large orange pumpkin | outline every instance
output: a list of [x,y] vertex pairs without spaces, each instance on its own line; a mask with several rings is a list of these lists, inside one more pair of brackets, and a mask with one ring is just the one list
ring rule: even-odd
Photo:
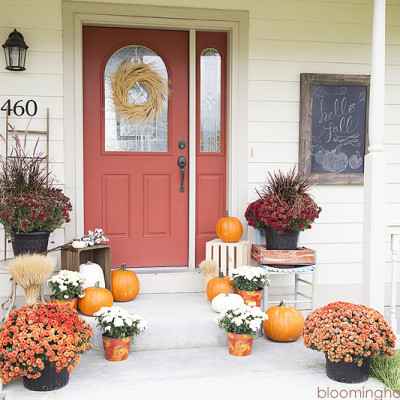
[[226,293],[232,290],[232,286],[229,277],[225,277],[221,271],[218,277],[216,277],[212,278],[208,283],[206,289],[207,296],[210,302],[212,301],[215,296],[222,293]]
[[135,272],[126,269],[126,264],[122,264],[121,268],[112,271],[112,293],[115,301],[121,302],[133,300],[137,296],[139,292],[140,287],[140,283]]
[[275,341],[282,342],[290,342],[298,340],[302,334],[304,323],[304,318],[300,311],[290,305],[286,305],[285,301],[282,301],[278,306],[274,306],[268,309],[266,313],[268,315],[268,319],[263,324],[264,331],[267,337]]
[[218,236],[222,241],[230,243],[239,241],[241,237],[243,232],[243,228],[241,223],[238,218],[226,216],[228,217],[219,219],[216,226],[216,232]]
[[107,289],[100,287],[97,281],[94,287],[89,287],[83,290],[85,296],[79,299],[78,305],[81,312],[86,315],[91,316],[96,312],[100,310],[101,307],[111,307],[113,304],[113,296],[111,292]]

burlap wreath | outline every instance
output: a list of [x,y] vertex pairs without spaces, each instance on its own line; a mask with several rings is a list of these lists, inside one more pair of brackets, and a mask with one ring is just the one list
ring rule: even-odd
[[[111,78],[112,94],[112,98],[115,106],[116,112],[124,117],[129,123],[141,121],[155,120],[161,111],[164,99],[168,97],[168,81],[160,76],[156,71],[151,68],[151,64],[125,62],[121,64]],[[129,91],[138,83],[143,86],[148,93],[148,97],[146,102],[139,104],[129,103]]]

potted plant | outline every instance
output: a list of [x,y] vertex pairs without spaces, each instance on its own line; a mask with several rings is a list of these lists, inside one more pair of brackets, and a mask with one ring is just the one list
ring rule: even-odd
[[110,361],[122,361],[127,359],[129,352],[129,346],[134,344],[134,337],[146,329],[147,323],[141,316],[135,313],[131,313],[121,308],[121,307],[114,306],[112,307],[103,307],[94,314],[97,326],[104,331],[102,337],[105,354],[105,358]]
[[13,250],[15,255],[31,252],[41,253],[47,250],[48,241],[50,233],[61,226],[65,222],[70,222],[69,213],[72,209],[70,199],[64,195],[61,189],[54,186],[54,182],[46,168],[46,157],[36,151],[36,146],[31,154],[26,148],[26,143],[22,145],[17,135],[14,135],[15,146],[10,157],[6,161],[5,157],[0,157],[0,223],[4,226],[7,236],[12,239]]
[[347,383],[357,383],[368,380],[371,356],[381,355],[385,357],[395,355],[394,349],[396,338],[391,328],[379,312],[366,306],[343,302],[334,302],[316,310],[308,315],[305,321],[303,333],[304,344],[308,348],[324,352],[326,359],[326,372],[328,377],[336,381]]
[[242,305],[234,309],[227,310],[218,320],[218,326],[227,332],[229,348],[229,354],[236,356],[247,356],[251,354],[252,346],[254,337],[263,322],[268,319],[267,314],[263,312],[257,307],[253,307],[246,305]]
[[0,374],[4,384],[22,375],[24,385],[27,389],[38,391],[46,391],[59,389],[67,384],[69,380],[69,374],[78,363],[80,356],[92,348],[91,341],[92,329],[72,308],[50,303],[38,303],[22,307],[16,311],[12,312],[0,330]]
[[67,305],[75,309],[77,308],[78,301],[78,297],[83,297],[83,285],[85,281],[83,277],[77,272],[68,270],[61,270],[59,273],[53,276],[47,281],[48,285],[53,292],[50,298],[51,302],[59,304]]
[[319,216],[321,209],[309,194],[310,186],[308,179],[303,176],[294,168],[286,174],[280,170],[272,176],[269,172],[267,182],[258,193],[260,198],[249,205],[246,210],[245,215],[248,225],[253,227],[258,230],[264,230],[266,237],[266,248],[272,250],[289,250],[296,249],[298,240],[299,232],[307,229],[311,229],[311,225]]
[[267,271],[263,267],[242,266],[233,270],[231,279],[232,287],[238,290],[239,295],[244,299],[244,303],[250,306],[260,307],[262,298],[263,290],[265,286],[269,285],[269,276]]

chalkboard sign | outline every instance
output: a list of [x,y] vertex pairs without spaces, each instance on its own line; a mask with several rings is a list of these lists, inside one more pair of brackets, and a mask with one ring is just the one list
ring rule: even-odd
[[369,76],[310,74],[301,74],[301,113],[300,136],[300,169],[305,175],[309,176],[312,183],[341,184],[347,183],[352,184],[363,183],[364,161],[365,150],[368,138],[367,132],[368,120]]

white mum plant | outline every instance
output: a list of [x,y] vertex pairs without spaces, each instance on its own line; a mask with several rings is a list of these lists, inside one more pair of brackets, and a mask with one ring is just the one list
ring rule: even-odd
[[234,309],[230,309],[225,312],[218,320],[218,326],[223,329],[227,332],[237,334],[242,334],[254,336],[257,332],[263,322],[268,319],[267,314],[261,311],[260,307],[253,307],[246,305],[242,305]]
[[231,281],[234,288],[246,291],[256,291],[261,290],[270,283],[268,272],[264,268],[260,267],[245,266],[241,266],[233,270],[232,275]]
[[61,270],[59,273],[51,277],[47,282],[53,293],[51,297],[55,299],[60,300],[72,299],[78,296],[83,298],[82,285],[84,284],[85,280],[78,272],[66,270]]
[[[104,331],[105,336],[112,338],[124,338],[129,337],[133,338],[146,329],[147,323],[141,316],[136,313],[131,313],[117,306],[111,307],[103,307],[94,314],[97,326]],[[133,340],[131,338],[131,344],[133,344]]]

